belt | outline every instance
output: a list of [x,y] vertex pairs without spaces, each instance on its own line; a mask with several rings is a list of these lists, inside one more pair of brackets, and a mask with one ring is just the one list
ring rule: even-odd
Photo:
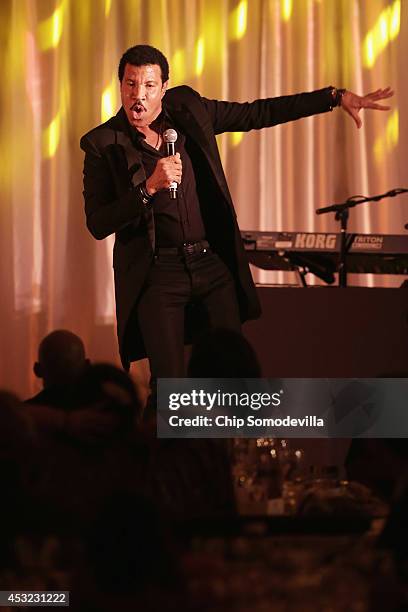
[[210,250],[210,244],[205,240],[201,241],[193,242],[187,242],[183,243],[180,247],[157,247],[155,255],[190,255],[204,253]]

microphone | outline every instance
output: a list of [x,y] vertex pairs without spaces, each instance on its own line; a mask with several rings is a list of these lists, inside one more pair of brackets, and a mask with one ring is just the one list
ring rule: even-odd
[[[175,143],[178,136],[176,130],[172,129],[166,129],[163,135],[163,139],[166,144],[167,152],[167,156],[171,156],[175,155]],[[177,199],[177,182],[173,181],[170,186],[169,191],[170,199]]]

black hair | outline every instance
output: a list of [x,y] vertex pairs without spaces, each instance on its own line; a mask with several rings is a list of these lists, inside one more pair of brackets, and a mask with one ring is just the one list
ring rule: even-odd
[[118,74],[120,82],[122,82],[126,64],[128,63],[135,66],[144,66],[149,64],[156,65],[160,65],[162,81],[163,83],[167,81],[169,77],[169,65],[167,60],[161,51],[149,45],[137,45],[130,48],[122,55],[118,69]]

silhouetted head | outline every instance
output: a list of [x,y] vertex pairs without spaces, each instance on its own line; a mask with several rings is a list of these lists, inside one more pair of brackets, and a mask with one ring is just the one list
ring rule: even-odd
[[78,336],[71,332],[66,330],[55,330],[46,336],[40,343],[38,353],[38,360],[34,365],[34,372],[37,377],[43,379],[43,387],[66,385],[72,383],[81,375],[89,364],[89,360],[86,358],[84,345],[82,341]]
[[231,330],[218,328],[210,330],[201,336],[193,346],[188,368],[188,376],[192,378],[257,378],[261,376],[261,369],[255,352],[251,345],[241,334]]

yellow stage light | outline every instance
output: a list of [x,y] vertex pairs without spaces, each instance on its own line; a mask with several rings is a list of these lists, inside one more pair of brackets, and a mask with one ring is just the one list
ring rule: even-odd
[[230,32],[231,38],[237,40],[241,39],[244,35],[246,31],[247,27],[247,22],[248,0],[242,0],[231,13],[230,16]]
[[378,23],[378,45],[384,48],[387,44],[389,40],[388,25],[389,20],[388,15],[388,10],[387,13],[383,12],[380,16]]
[[394,111],[388,119],[384,134],[378,137],[375,141],[373,150],[375,159],[377,163],[382,162],[385,154],[389,152],[398,144],[399,136],[399,113],[397,108]]
[[62,0],[58,7],[55,10],[50,17],[40,23],[38,27],[38,44],[41,51],[46,51],[49,49],[57,47],[60,41],[63,29],[65,10],[66,10],[67,0]]
[[392,6],[390,12],[390,24],[389,28],[390,40],[394,40],[398,36],[400,29],[400,22],[401,4],[400,0],[396,0]]
[[367,65],[371,67],[374,64],[375,60],[374,42],[373,37],[373,33],[369,32],[366,37],[364,42],[365,50],[364,54],[366,66]]
[[42,143],[42,147],[43,157],[47,159],[53,157],[57,150],[59,143],[60,139],[61,121],[61,114],[59,110],[57,114],[48,126],[43,132]]
[[109,86],[102,92],[101,105],[101,121],[104,122],[108,120],[113,115],[113,111],[112,94],[110,86]]
[[243,138],[244,134],[244,132],[231,132],[230,134],[230,138],[231,146],[233,147],[237,147],[241,142]]
[[101,98],[101,121],[104,122],[113,116],[115,112],[117,104],[117,84],[116,77],[114,74],[109,85],[103,90]]
[[67,110],[69,106],[69,102],[70,92],[67,80],[63,79],[60,82],[59,93],[58,91],[59,105],[58,110],[49,124],[42,130],[42,153],[44,158],[47,159],[53,157],[56,153],[61,141],[61,130],[62,124],[67,114]]
[[186,54],[185,49],[178,49],[174,54],[171,62],[172,70],[172,84],[176,85],[184,82],[186,77]]
[[203,37],[200,37],[197,42],[196,45],[196,51],[195,56],[196,54],[195,71],[196,75],[199,76],[202,74],[204,66],[205,56],[205,45]]
[[399,114],[397,108],[391,115],[387,121],[386,134],[386,138],[387,150],[389,150],[396,146],[398,142],[399,136]]
[[282,20],[286,22],[290,20],[292,14],[293,6],[293,0],[281,0],[281,10]]
[[389,42],[393,40],[399,35],[400,26],[401,0],[395,0],[393,4],[384,9],[381,13],[373,27],[367,34],[363,42],[363,60],[366,67],[371,68],[374,64],[377,58],[387,46]]

